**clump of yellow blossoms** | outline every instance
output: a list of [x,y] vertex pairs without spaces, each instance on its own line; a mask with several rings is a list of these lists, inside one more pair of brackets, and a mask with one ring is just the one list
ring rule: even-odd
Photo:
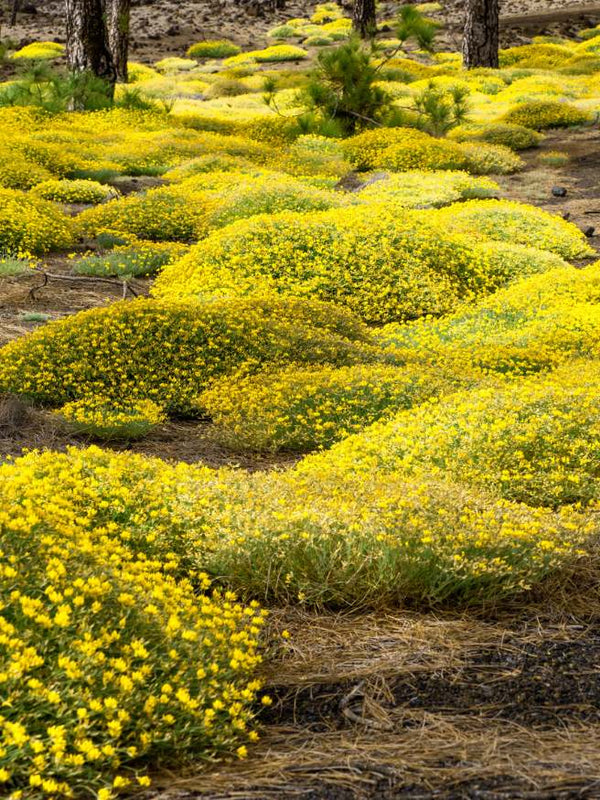
[[257,475],[248,477],[248,486],[230,492],[228,508],[210,515],[201,562],[209,573],[225,577],[228,585],[276,603],[299,602],[315,605],[387,607],[410,599],[423,602],[484,599],[522,590],[564,564],[577,558],[585,541],[597,528],[588,516],[566,509],[556,513],[494,498],[439,479],[405,477],[398,469],[392,475],[365,467],[357,474],[351,450],[343,446],[366,434],[357,434],[329,451],[304,460],[299,467],[285,474]]
[[48,180],[36,185],[33,193],[40,197],[62,203],[99,204],[115,196],[116,192],[113,188],[91,180]]
[[51,202],[17,190],[0,189],[0,250],[7,252],[28,252],[34,254],[43,254],[55,249],[67,248],[73,243],[72,222]]
[[588,112],[583,111],[573,104],[565,101],[547,100],[535,100],[519,104],[505,114],[503,121],[512,124],[516,124],[539,131],[547,129],[582,125],[590,122],[592,118]]
[[255,603],[242,607],[230,593],[211,593],[207,576],[191,566],[182,522],[177,515],[178,494],[187,483],[200,499],[202,484],[211,482],[210,470],[168,466],[159,461],[126,454],[108,454],[93,448],[62,453],[33,454],[0,468],[0,684],[3,702],[0,712],[0,775],[2,796],[36,800],[49,797],[79,797],[91,791],[106,800],[150,782],[143,772],[148,761],[181,763],[184,758],[207,759],[222,751],[233,753],[245,741],[252,741],[252,704],[261,685],[252,674],[260,659],[257,649],[264,616]]
[[139,400],[119,404],[106,398],[88,396],[82,399],[68,403],[54,413],[63,420],[74,433],[104,440],[129,440],[142,438],[158,425],[166,420],[166,416],[156,404],[149,400]]
[[540,507],[592,502],[599,499],[597,478],[600,471],[600,439],[598,435],[600,415],[600,363],[592,361],[567,365],[543,378],[537,376],[460,393],[400,414],[393,421],[378,424],[336,446],[329,456],[327,467],[352,464],[356,471],[376,469],[379,474],[398,473],[428,477],[450,478],[460,483],[483,488],[507,499]]
[[542,136],[529,128],[519,125],[498,122],[486,124],[465,124],[455,128],[449,132],[449,138],[455,141],[464,142],[482,141],[490,144],[503,145],[517,151],[538,147],[542,140]]
[[34,42],[23,47],[11,54],[11,59],[40,60],[49,60],[61,57],[65,52],[65,46],[59,43],[48,41],[42,41],[38,42]]
[[[386,183],[382,181],[383,201],[371,203],[367,209],[357,206],[318,213],[259,215],[232,224],[212,234],[191,249],[183,259],[164,268],[153,288],[154,295],[165,299],[247,293],[259,287],[292,295],[316,297],[349,307],[370,323],[411,320],[428,314],[436,316],[454,310],[459,303],[490,292],[521,275],[520,271],[509,275],[509,267],[532,269],[524,262],[514,258],[501,270],[487,248],[482,248],[477,239],[485,240],[486,228],[478,235],[480,217],[498,219],[499,239],[510,230],[515,241],[531,239],[531,234],[520,232],[529,217],[538,222],[537,241],[550,248],[584,255],[588,248],[582,234],[573,225],[526,206],[485,201],[453,205],[447,218],[442,211],[404,211],[385,199]],[[492,230],[488,238],[498,238],[498,232]],[[549,266],[543,258],[538,269]],[[461,235],[455,235],[451,229],[458,229]]]
[[386,365],[360,365],[349,367],[306,368],[291,366],[281,371],[244,375],[226,376],[215,383],[201,395],[200,402],[217,426],[219,438],[233,448],[270,451],[285,450],[309,450],[329,445],[398,410],[416,405],[431,397],[447,392],[461,381],[451,381],[438,371],[425,370],[422,366],[405,368]]
[[595,357],[600,343],[600,315],[597,310],[600,297],[600,264],[596,263],[584,269],[560,268],[527,278],[480,301],[440,320],[423,319],[407,325],[389,325],[377,331],[377,338],[400,363],[416,361],[428,364],[443,364],[459,371],[518,374],[548,370],[576,357]]
[[510,242],[549,251],[571,260],[593,255],[595,251],[588,243],[585,236],[576,225],[536,207],[517,202],[502,200],[474,201],[452,205],[435,212],[436,217],[449,231],[477,236],[487,239]]
[[187,413],[198,409],[198,394],[215,378],[243,367],[253,371],[266,364],[283,365],[292,362],[308,364],[351,364],[374,358],[376,351],[366,327],[350,312],[316,300],[251,295],[243,298],[229,297],[204,302],[139,299],[79,313],[43,326],[24,338],[15,340],[0,350],[0,391],[12,391],[55,405],[92,396],[106,397],[112,401],[151,400],[169,413]]

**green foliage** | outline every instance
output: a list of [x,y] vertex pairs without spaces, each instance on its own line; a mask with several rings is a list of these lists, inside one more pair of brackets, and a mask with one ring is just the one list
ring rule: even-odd
[[397,38],[403,43],[411,39],[415,40],[421,50],[433,51],[435,37],[439,28],[439,23],[427,18],[415,5],[408,4],[401,7],[398,18],[398,25],[396,29]]
[[419,126],[436,136],[442,136],[446,134],[453,128],[464,123],[467,117],[469,108],[467,99],[470,93],[468,87],[457,85],[445,89],[431,81],[413,100],[415,110],[419,116]]
[[351,135],[358,129],[377,125],[390,109],[390,98],[386,91],[376,84],[380,77],[377,68],[373,62],[370,51],[365,48],[357,37],[352,37],[350,40],[333,49],[320,52],[317,59],[317,68],[303,94],[308,110],[317,111],[327,120],[334,120],[340,127],[344,134]]
[[35,63],[14,82],[0,92],[0,106],[34,106],[53,113],[57,113],[74,108],[81,110],[97,110],[110,107],[113,103],[113,89],[107,82],[89,72],[77,73],[68,73],[63,70],[54,69],[45,62]]
[[212,58],[224,58],[234,56],[241,52],[241,48],[229,41],[225,40],[207,40],[193,45],[188,48],[187,53],[188,57],[197,59]]

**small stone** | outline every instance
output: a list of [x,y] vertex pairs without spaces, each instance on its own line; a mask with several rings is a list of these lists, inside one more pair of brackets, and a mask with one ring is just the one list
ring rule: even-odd
[[556,197],[565,197],[567,194],[567,189],[564,187],[558,186],[554,186],[552,189],[552,195]]
[[590,238],[594,236],[595,232],[595,228],[593,226],[589,226],[584,228],[583,227],[583,232],[586,237]]
[[571,216],[570,212],[565,212],[562,214],[562,218],[567,221],[571,218]]

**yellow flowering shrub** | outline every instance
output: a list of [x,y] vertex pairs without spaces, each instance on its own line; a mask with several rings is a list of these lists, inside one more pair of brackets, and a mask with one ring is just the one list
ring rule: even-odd
[[352,463],[357,471],[376,469],[380,473],[396,473],[453,480],[489,491],[508,500],[540,507],[551,507],[599,500],[598,475],[600,471],[600,363],[594,361],[565,367],[545,377],[536,376],[465,392],[399,414],[390,422],[380,423],[338,446],[331,453],[332,464]]
[[516,202],[504,200],[485,199],[471,201],[446,207],[434,212],[439,223],[444,225],[450,231],[493,240],[510,242],[546,250],[557,254],[566,259],[575,259],[593,255],[595,251],[590,246],[581,230],[576,226],[560,217],[533,206]]
[[119,403],[106,398],[88,396],[64,405],[54,414],[65,423],[73,433],[89,436],[94,439],[111,440],[129,440],[142,438],[158,425],[166,420],[166,416],[156,404],[149,400],[141,400]]
[[556,568],[577,558],[584,541],[596,528],[590,519],[567,509],[557,513],[493,498],[440,480],[412,480],[402,475],[364,470],[356,474],[348,444],[366,434],[357,434],[322,454],[307,457],[296,469],[284,474],[250,476],[249,486],[236,495],[230,492],[228,508],[211,515],[200,561],[210,574],[225,576],[226,584],[252,596],[261,596],[271,602],[354,607],[390,607],[409,599],[418,602],[495,599],[507,593],[524,590]]
[[0,250],[7,252],[27,252],[35,254],[42,254],[54,250],[66,248],[73,243],[72,222],[51,202],[17,190],[0,189]]
[[465,142],[460,145],[463,153],[467,158],[467,170],[475,175],[488,174],[500,175],[505,174],[511,174],[520,170],[524,167],[525,163],[512,149],[500,144],[491,144],[480,142]]
[[252,674],[260,659],[257,648],[264,615],[255,604],[245,608],[230,594],[211,593],[206,575],[191,568],[186,530],[178,490],[193,490],[198,500],[204,493],[218,503],[218,489],[209,470],[174,467],[127,453],[119,455],[92,448],[61,453],[34,453],[0,468],[0,571],[0,682],[4,702],[0,714],[0,776],[3,797],[40,798],[91,794],[107,799],[151,782],[144,772],[148,761],[177,764],[187,759],[205,760],[222,751],[233,753],[240,743],[251,740],[252,703],[261,685]]
[[519,260],[513,260],[502,272],[497,259],[481,248],[474,236],[452,235],[445,217],[437,221],[437,211],[409,211],[396,207],[391,203],[371,203],[368,207],[358,206],[318,213],[261,215],[237,222],[211,234],[197,245],[180,261],[165,267],[152,288],[154,295],[165,299],[192,296],[211,296],[252,292],[258,287],[296,296],[315,297],[350,307],[367,322],[381,323],[448,313],[464,300],[493,291],[508,280],[514,280],[520,273],[507,275],[511,265],[519,269]]
[[500,50],[500,68],[508,67],[522,69],[530,69],[549,70],[561,66],[573,56],[573,47],[552,43],[533,43]]
[[377,337],[398,362],[415,361],[441,365],[467,373],[475,371],[520,374],[548,370],[576,357],[595,357],[600,343],[600,265],[596,263],[582,270],[560,268],[527,278],[441,320],[421,320],[406,326],[392,324],[379,330]]
[[337,368],[333,367],[309,368],[293,365],[280,371],[226,376],[213,383],[200,397],[200,402],[216,425],[219,439],[232,448],[269,451],[286,450],[304,451],[327,446],[402,408],[408,408],[450,389],[454,383],[438,372],[426,370],[421,366],[405,368],[387,365],[361,365]]
[[23,47],[11,54],[11,59],[40,60],[49,60],[58,58],[65,54],[65,46],[56,42],[44,41],[39,42],[34,42]]
[[115,246],[112,250],[99,254],[89,254],[73,262],[72,269],[74,274],[105,277],[110,276],[128,276],[145,277],[157,274],[161,268],[181,258],[188,250],[186,245],[173,242],[154,242],[139,240],[135,237],[128,237],[128,243]]
[[445,205],[465,199],[493,197],[500,192],[499,186],[491,179],[484,177],[474,177],[465,172],[443,171],[424,172],[420,171],[410,171],[399,174],[389,175],[368,185],[357,194],[357,202],[383,202],[406,208],[423,208],[432,206],[436,207]]
[[242,64],[255,62],[259,63],[270,62],[277,62],[296,61],[305,59],[308,55],[307,51],[300,47],[295,45],[283,44],[276,44],[263,49],[243,52],[238,55],[234,55],[224,61],[224,64],[229,67]]
[[194,59],[215,58],[224,58],[237,55],[241,52],[241,48],[228,40],[207,40],[191,45],[187,51],[187,56]]
[[503,122],[514,124],[540,131],[548,129],[583,125],[591,121],[591,115],[571,103],[563,101],[540,99],[516,105],[504,115]]
[[163,241],[192,242],[199,237],[198,229],[203,219],[205,210],[200,203],[192,204],[184,197],[175,195],[164,188],[149,191],[144,195],[133,195],[123,198],[119,198],[83,212],[77,218],[77,227],[84,234],[92,237],[107,229],[126,234],[132,234],[142,239],[159,242]]
[[0,188],[27,190],[53,177],[51,172],[43,166],[28,159],[21,154],[12,150],[8,147],[0,146]]
[[430,141],[429,135],[416,129],[399,127],[397,128],[380,128],[373,130],[368,130],[343,140],[341,144],[344,153],[351,163],[359,170],[376,169],[381,155],[388,147],[395,145],[408,145]]
[[448,135],[450,139],[460,142],[467,142],[480,141],[492,144],[505,146],[513,150],[519,151],[539,146],[543,138],[541,134],[529,128],[519,125],[504,123],[491,123],[487,124],[465,124],[452,129]]
[[67,204],[71,203],[92,204],[102,203],[115,196],[116,192],[113,188],[91,180],[48,180],[35,185],[34,194],[45,199]]
[[251,371],[267,364],[314,363],[350,364],[374,358],[369,332],[351,312],[314,300],[251,295],[245,298],[224,298],[202,303],[140,299],[82,312],[48,324],[0,349],[0,390],[26,395],[53,405],[95,396],[121,401],[150,399],[168,412],[189,412],[198,408],[197,395],[215,378],[244,366]]

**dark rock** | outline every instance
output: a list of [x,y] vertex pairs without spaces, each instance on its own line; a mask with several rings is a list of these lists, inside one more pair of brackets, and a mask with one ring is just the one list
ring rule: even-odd
[[567,194],[567,190],[565,187],[559,186],[554,186],[552,189],[552,195],[556,197],[565,197]]
[[589,238],[593,237],[595,233],[595,228],[592,226],[588,226],[582,229],[585,236]]
[[561,215],[563,219],[568,221],[569,220],[571,216],[570,212],[565,212]]

